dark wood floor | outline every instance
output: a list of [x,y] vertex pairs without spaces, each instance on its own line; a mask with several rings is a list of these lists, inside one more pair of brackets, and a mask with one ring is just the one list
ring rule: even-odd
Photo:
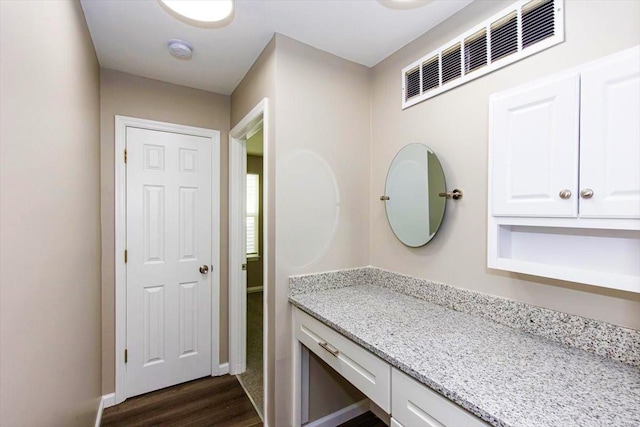
[[220,377],[208,377],[128,399],[121,404],[105,409],[102,418],[102,427],[153,427],[157,426],[184,427],[206,427],[210,426],[225,427],[255,427],[262,426],[261,420],[235,377],[227,375]]
[[[220,377],[208,377],[128,399],[121,404],[105,409],[102,418],[102,427],[207,427],[211,426],[222,427],[255,427],[262,426],[262,422],[245,393],[235,377],[227,375]],[[387,426],[370,411],[339,426],[340,427],[385,427]]]
[[385,423],[374,415],[372,412],[369,411],[359,416],[340,425],[339,427],[387,427]]

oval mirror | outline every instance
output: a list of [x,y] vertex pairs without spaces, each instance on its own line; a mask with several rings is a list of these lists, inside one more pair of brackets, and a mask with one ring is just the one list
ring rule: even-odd
[[444,173],[439,160],[433,151],[425,145],[417,143],[413,143],[402,148],[397,154],[390,165],[386,181],[384,197],[387,218],[396,237],[404,244],[411,247],[419,247],[425,245],[434,237],[440,226],[444,216],[446,202],[446,198],[438,195],[446,192],[446,187]]

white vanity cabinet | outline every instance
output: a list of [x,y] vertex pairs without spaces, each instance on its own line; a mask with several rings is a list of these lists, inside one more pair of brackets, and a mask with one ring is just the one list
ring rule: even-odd
[[451,426],[484,427],[489,425],[465,410],[397,369],[393,368],[392,373],[392,419],[397,427],[438,427]]
[[490,99],[488,238],[488,267],[568,280],[640,293],[640,46],[624,51],[538,81],[492,95]]
[[[488,425],[461,407],[395,368],[366,349],[340,334],[311,316],[296,308],[293,313],[293,328],[296,341],[318,356],[337,372],[350,382],[386,413],[391,415],[391,425],[398,427],[430,427],[459,426],[472,427]],[[308,376],[308,372],[303,372],[298,358],[294,357],[294,375]],[[295,413],[300,414],[307,411],[302,410],[302,396],[296,396],[294,400]],[[308,384],[308,378],[294,378],[296,384]],[[293,424],[303,424],[301,419]],[[302,351],[297,345],[294,351]]]
[[296,310],[294,327],[297,340],[322,359],[326,363],[360,390],[383,410],[389,414],[391,408],[390,398],[391,388],[391,369],[389,364],[376,356],[300,310]]

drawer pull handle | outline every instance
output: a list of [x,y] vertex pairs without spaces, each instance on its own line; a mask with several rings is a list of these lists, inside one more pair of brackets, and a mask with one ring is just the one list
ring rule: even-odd
[[337,357],[339,354],[339,350],[333,347],[326,342],[319,342],[319,345],[335,357]]

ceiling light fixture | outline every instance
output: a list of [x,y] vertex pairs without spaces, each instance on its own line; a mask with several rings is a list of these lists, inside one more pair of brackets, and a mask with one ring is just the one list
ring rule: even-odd
[[175,17],[187,23],[198,26],[218,27],[226,25],[233,19],[234,7],[234,0],[158,0],[161,6]]
[[433,1],[434,0],[379,0],[377,1],[386,7],[391,9],[402,10],[414,9],[420,7],[424,6]]

